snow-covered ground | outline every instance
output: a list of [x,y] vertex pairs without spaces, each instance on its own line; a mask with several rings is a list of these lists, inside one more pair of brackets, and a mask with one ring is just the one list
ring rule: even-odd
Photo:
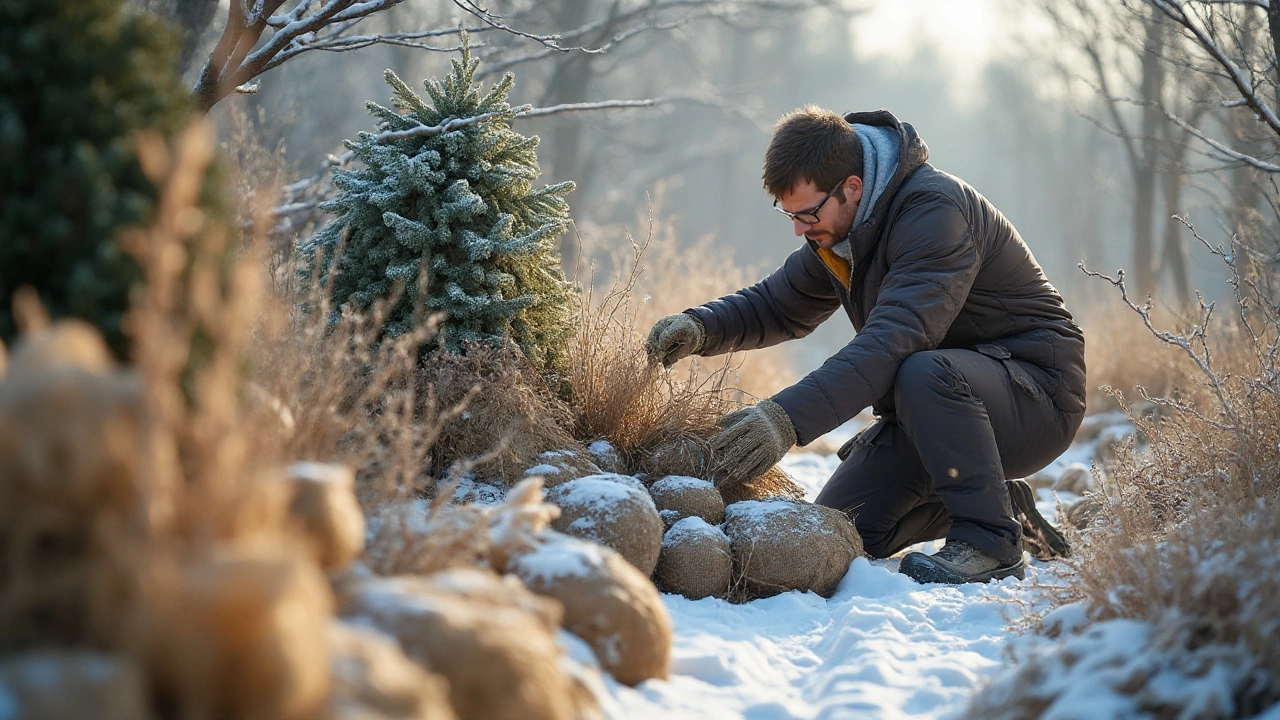
[[[897,572],[897,557],[884,560],[856,559],[832,599],[795,591],[737,606],[714,598],[692,601],[675,595],[663,595],[675,626],[672,675],[666,680],[648,681],[633,689],[607,680],[602,703],[609,718],[702,718],[758,720],[850,718],[946,718],[960,713],[973,691],[1002,666],[1002,650],[1016,636],[1007,625],[1019,612],[1016,602],[1031,600],[1030,586],[1036,579],[1048,580],[1053,567],[1033,561],[1023,582],[1010,579],[995,584],[957,587],[919,585]],[[814,498],[839,461],[835,456],[793,452],[782,465]],[[1073,447],[1052,469],[1090,458],[1092,447]],[[1040,509],[1052,519],[1056,498],[1042,490]],[[931,552],[937,542],[921,548]]]

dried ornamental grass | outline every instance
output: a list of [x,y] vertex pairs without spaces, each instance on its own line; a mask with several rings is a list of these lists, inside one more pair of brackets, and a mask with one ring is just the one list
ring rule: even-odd
[[[1280,348],[1280,306],[1274,301],[1274,278],[1248,268],[1250,250],[1236,246],[1230,253],[1200,241],[1230,269],[1237,310],[1227,327],[1211,327],[1214,307],[1201,304],[1197,321],[1185,332],[1164,331],[1152,320],[1150,307],[1131,303],[1122,276],[1108,279],[1156,341],[1174,351],[1189,370],[1164,397],[1139,393],[1157,406],[1156,414],[1139,413],[1117,396],[1147,444],[1121,443],[1105,473],[1096,473],[1097,488],[1066,514],[1078,528],[1061,582],[1042,588],[1049,599],[1047,615],[1031,614],[1024,621],[1061,640],[977,696],[969,714],[975,717],[1011,717],[1059,706],[1071,697],[1074,684],[1092,687],[1132,713],[1166,717],[1249,717],[1280,700],[1280,658],[1273,639],[1280,630],[1280,614],[1274,601],[1280,591]],[[1105,642],[1105,637],[1123,631],[1134,636],[1123,643]]]
[[480,476],[513,484],[522,478],[526,469],[538,463],[542,453],[549,450],[573,450],[588,458],[586,450],[567,430],[572,424],[572,411],[555,396],[542,377],[514,346],[493,347],[472,343],[465,346],[463,354],[438,353],[426,359],[419,375],[419,387],[432,389],[437,402],[444,407],[465,406],[465,410],[454,415],[444,426],[436,445],[435,468],[438,474],[454,463],[467,463],[470,471]]

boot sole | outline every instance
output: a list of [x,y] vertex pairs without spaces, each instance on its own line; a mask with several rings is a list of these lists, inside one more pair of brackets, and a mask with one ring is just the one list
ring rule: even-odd
[[922,553],[914,552],[906,555],[900,563],[899,572],[922,584],[933,583],[947,584],[984,583],[1009,577],[1014,577],[1020,580],[1024,579],[1025,564],[1022,558],[1012,564],[996,568],[990,571],[972,576],[959,575],[934,562],[931,557]]
[[1014,515],[1022,525],[1024,535],[1030,537],[1042,550],[1033,553],[1039,560],[1049,560],[1067,557],[1070,553],[1070,547],[1066,537],[1043,517],[1036,507],[1035,493],[1025,480],[1010,480],[1005,483],[1009,489]]

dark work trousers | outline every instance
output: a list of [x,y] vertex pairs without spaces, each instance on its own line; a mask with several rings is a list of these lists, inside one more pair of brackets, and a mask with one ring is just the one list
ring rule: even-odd
[[1047,466],[1069,446],[1084,413],[1063,414],[1018,361],[991,357],[975,351],[954,349],[918,352],[908,357],[896,376],[894,390],[896,416],[882,419],[854,439],[850,451],[816,499],[816,503],[846,512],[852,518],[870,556],[886,557],[911,544],[944,537],[967,542],[1006,564],[1021,558],[1019,522],[1013,518],[1005,479],[1023,477]]

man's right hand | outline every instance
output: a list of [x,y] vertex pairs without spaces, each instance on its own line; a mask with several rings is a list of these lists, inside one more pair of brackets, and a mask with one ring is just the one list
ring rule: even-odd
[[664,317],[655,324],[650,333],[646,343],[646,351],[651,362],[661,362],[664,367],[669,367],[681,359],[699,351],[705,340],[705,332],[701,324],[689,314],[682,313]]

